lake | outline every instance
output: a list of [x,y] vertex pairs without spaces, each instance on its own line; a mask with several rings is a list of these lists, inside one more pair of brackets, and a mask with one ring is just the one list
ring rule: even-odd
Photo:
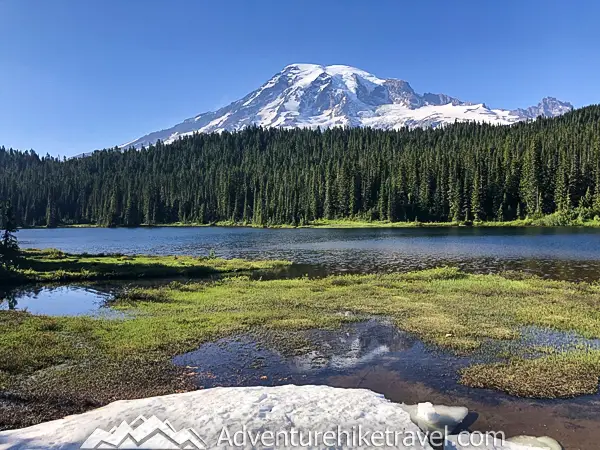
[[495,273],[507,270],[521,270],[544,277],[577,281],[592,281],[600,278],[600,229],[559,227],[553,228],[406,228],[318,229],[267,229],[232,227],[156,227],[152,228],[76,228],[19,230],[18,236],[21,246],[28,248],[57,248],[67,252],[146,254],[165,254],[206,255],[213,249],[218,256],[228,258],[237,257],[251,259],[287,259],[303,266],[302,270],[311,275],[322,275],[330,273],[366,273],[416,270],[444,265],[457,266],[467,271],[481,273]]

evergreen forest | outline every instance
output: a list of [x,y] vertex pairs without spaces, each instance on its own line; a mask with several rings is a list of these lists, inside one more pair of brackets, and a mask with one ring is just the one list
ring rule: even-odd
[[0,147],[0,200],[10,202],[18,226],[56,226],[72,224],[95,224],[103,226],[130,226],[181,223],[208,224],[222,222],[264,226],[283,225],[304,225],[323,219],[349,219],[373,221],[463,222],[504,221],[553,215],[559,224],[574,218],[588,220],[600,215],[600,105],[576,110],[560,117],[502,126],[472,123],[458,123],[443,128],[388,131],[363,128],[339,128],[324,130],[247,128],[241,131],[216,134],[197,134],[166,144],[160,142],[143,149],[105,149],[84,157],[62,159]]

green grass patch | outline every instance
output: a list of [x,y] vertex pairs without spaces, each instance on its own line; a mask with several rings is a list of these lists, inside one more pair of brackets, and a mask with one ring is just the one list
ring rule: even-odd
[[520,227],[549,227],[564,226],[587,227],[600,227],[600,218],[586,219],[576,216],[565,218],[563,214],[555,213],[549,215],[533,218],[518,219],[510,221],[493,221],[427,222],[415,221],[405,222],[373,221],[357,219],[320,219],[312,222],[305,227],[326,228],[405,228],[428,227]]
[[199,277],[230,272],[285,269],[291,263],[284,261],[251,261],[239,259],[227,259],[212,257],[124,255],[120,254],[70,254],[54,249],[40,250],[32,249],[23,251],[17,268],[0,274],[0,286],[32,282],[64,282],[109,279],[137,279],[183,277]]
[[66,317],[62,318],[35,317],[25,313],[2,313],[3,344],[0,350],[0,370],[6,370],[7,361],[19,360],[23,366],[37,368],[40,361],[54,362],[54,354],[77,358],[82,353],[72,351],[73,343],[79,341],[77,349],[92,347],[110,355],[125,355],[140,352],[158,352],[166,356],[188,350],[208,340],[254,329],[300,329],[337,326],[348,319],[342,313],[351,312],[353,316],[381,315],[391,318],[401,329],[415,333],[428,342],[465,354],[488,339],[515,339],[520,326],[530,325],[577,332],[588,338],[600,337],[600,286],[547,280],[531,277],[511,279],[496,275],[475,275],[463,273],[454,268],[442,268],[402,274],[330,276],[322,279],[287,279],[260,281],[241,276],[208,282],[175,283],[162,287],[129,289],[113,306],[118,309],[133,312],[131,320],[105,320]]
[[595,350],[555,354],[535,359],[517,359],[504,363],[474,365],[462,370],[461,375],[461,383],[471,387],[490,388],[504,391],[512,395],[526,397],[549,398],[566,398],[586,394],[595,394],[598,390],[598,381],[600,373],[600,351]]

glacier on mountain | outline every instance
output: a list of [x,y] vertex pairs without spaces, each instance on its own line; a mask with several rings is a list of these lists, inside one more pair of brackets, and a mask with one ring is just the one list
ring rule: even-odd
[[573,109],[572,104],[550,97],[544,98],[538,105],[516,110],[490,109],[484,103],[475,104],[442,94],[425,93],[421,95],[415,92],[408,82],[396,79],[383,79],[357,68],[341,65],[292,64],[286,67],[259,88],[246,96],[216,111],[203,113],[165,130],[157,131],[122,145],[121,148],[147,146],[159,140],[168,143],[196,132],[206,133],[238,130],[251,125],[288,128],[300,127],[317,128],[366,126],[381,129],[390,129],[426,127],[437,127],[456,122],[474,121],[502,125],[535,119],[539,116],[552,117],[563,114]]

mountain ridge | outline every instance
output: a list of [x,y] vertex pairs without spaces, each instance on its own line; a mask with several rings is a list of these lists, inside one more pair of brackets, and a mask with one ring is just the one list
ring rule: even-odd
[[384,79],[358,68],[342,65],[290,64],[256,90],[220,109],[199,114],[169,128],[153,132],[120,146],[122,148],[147,146],[160,140],[168,144],[178,138],[198,132],[209,132],[235,131],[251,125],[290,128],[298,127],[325,128],[338,126],[351,127],[370,127],[382,129],[437,127],[456,122],[475,121],[506,125],[543,116],[554,117],[572,110],[572,105],[552,97],[545,97],[537,105],[510,110],[489,108],[483,103],[472,103],[444,94],[431,93],[417,94],[408,81],[392,78]]

